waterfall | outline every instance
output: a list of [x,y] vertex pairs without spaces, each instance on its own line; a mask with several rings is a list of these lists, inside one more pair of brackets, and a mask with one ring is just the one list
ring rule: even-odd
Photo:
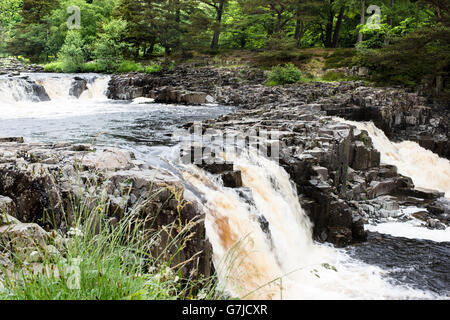
[[[73,76],[57,75],[58,76],[46,77],[37,77],[36,82],[42,85],[45,89],[52,100],[77,99],[69,95],[69,92],[72,85],[73,80]],[[106,99],[106,92],[110,78],[110,76],[100,76],[96,75],[86,74],[81,77],[87,81],[87,86],[86,90],[82,93],[79,99],[92,99],[101,100]]]
[[10,79],[3,76],[0,80],[0,105],[7,104],[14,104],[20,101],[33,102],[38,102],[46,98],[44,95],[40,97],[40,94],[44,93],[36,84],[25,79],[18,78]]
[[205,223],[207,236],[213,248],[213,261],[216,268],[220,286],[231,295],[243,299],[326,299],[431,298],[433,294],[401,286],[395,286],[387,280],[385,272],[380,268],[364,264],[349,257],[343,250],[314,242],[312,236],[312,224],[299,203],[295,187],[291,182],[287,173],[276,163],[252,153],[245,155],[226,154],[223,158],[232,159],[235,170],[242,171],[243,188],[233,189],[224,187],[220,179],[215,177],[193,165],[183,166],[182,175],[186,182],[202,195],[206,214]]
[[334,120],[349,124],[354,126],[358,129],[367,131],[375,148],[381,153],[381,162],[385,164],[396,166],[399,173],[412,179],[416,187],[441,191],[445,192],[445,197],[450,198],[450,161],[440,157],[432,152],[422,147],[415,142],[407,141],[396,143],[391,142],[386,136],[383,131],[379,129],[371,122],[359,122],[349,121],[339,118],[334,118]]
[[[0,77],[0,92],[1,102],[6,104],[17,104],[21,102],[37,102],[49,100],[58,100],[77,99],[74,97],[70,96],[69,92],[72,86],[73,80],[73,75],[56,74],[28,74],[28,79],[22,78],[14,78]],[[87,82],[87,87],[80,96],[80,99],[91,99],[102,100],[106,99],[106,92],[110,78],[110,76],[102,76],[90,74],[81,75]]]
[[75,75],[67,74],[26,73],[26,78],[16,78],[0,77],[0,119],[35,118],[58,118],[70,116],[77,116],[95,113],[101,110],[106,110],[111,112],[115,109],[104,103],[108,100],[106,96],[110,76],[93,74],[78,74],[77,77],[86,80],[86,89],[83,91],[78,99],[70,94],[71,88],[76,84],[74,80]]

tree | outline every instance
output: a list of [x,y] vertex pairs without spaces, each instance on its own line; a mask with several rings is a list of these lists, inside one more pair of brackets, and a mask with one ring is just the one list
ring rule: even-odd
[[123,53],[129,46],[124,40],[127,26],[127,22],[120,19],[114,19],[107,23],[103,24],[103,31],[99,35],[98,39],[95,45],[95,49],[94,53],[97,61],[103,65],[107,71],[115,71],[123,60]]
[[11,37],[7,44],[7,50],[14,55],[23,55],[29,57],[33,61],[37,61],[49,55],[46,46],[50,28],[48,21],[48,17],[52,9],[58,6],[58,0],[23,0],[23,4],[20,11],[21,18],[21,22],[17,23],[11,33]]
[[61,48],[58,58],[62,65],[62,70],[65,72],[71,72],[71,73],[80,71],[81,66],[85,61],[84,46],[84,42],[79,31],[75,30],[70,30],[67,34],[64,44]]
[[218,49],[219,39],[221,31],[221,27],[222,19],[224,13],[225,5],[227,4],[227,0],[201,0],[201,2],[206,4],[214,9],[216,14],[215,21],[215,22],[213,26],[214,33],[213,34],[213,38],[211,44],[211,49],[216,50]]

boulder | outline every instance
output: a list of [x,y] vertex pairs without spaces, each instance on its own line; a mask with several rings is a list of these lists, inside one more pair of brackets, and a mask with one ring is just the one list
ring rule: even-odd
[[69,91],[69,95],[74,97],[79,98],[83,92],[87,89],[87,82],[86,80],[79,77],[75,77],[72,81],[71,86]]
[[224,187],[235,188],[239,188],[243,186],[241,171],[230,171],[222,174],[221,176],[223,183]]

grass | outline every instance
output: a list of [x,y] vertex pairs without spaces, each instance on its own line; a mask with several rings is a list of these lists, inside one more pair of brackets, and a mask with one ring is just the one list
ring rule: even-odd
[[[204,278],[183,277],[182,268],[184,263],[177,260],[190,237],[193,223],[189,222],[182,226],[179,220],[158,231],[148,227],[153,222],[141,217],[147,200],[140,201],[134,206],[125,210],[123,217],[116,223],[111,223],[111,218],[107,216],[109,203],[103,199],[80,194],[70,201],[70,213],[65,215],[70,229],[64,235],[67,239],[62,242],[61,231],[53,231],[50,243],[56,247],[61,254],[50,254],[47,249],[38,249],[42,260],[38,263],[29,263],[16,251],[0,247],[9,254],[14,265],[12,270],[1,270],[5,276],[2,289],[0,284],[0,299],[5,300],[107,300],[206,299],[217,298],[214,277]],[[176,236],[172,236],[176,228]]]
[[[141,63],[128,60],[124,60],[118,67],[115,73],[129,73],[134,72],[151,74],[152,73],[160,72],[164,67],[160,64],[156,63],[152,63],[149,65],[144,67]],[[91,62],[84,63],[77,68],[76,72],[91,73],[105,73],[108,71],[106,66],[98,62],[93,61]],[[44,72],[64,73],[66,69],[63,63],[58,61],[48,63],[44,67]],[[173,68],[171,65],[169,68]]]

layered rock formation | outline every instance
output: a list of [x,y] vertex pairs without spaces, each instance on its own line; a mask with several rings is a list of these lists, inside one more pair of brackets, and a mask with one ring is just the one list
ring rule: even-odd
[[13,58],[0,58],[0,75],[5,74],[18,75],[23,72],[40,72],[45,71],[43,67],[35,64],[27,65],[23,63],[17,59]]
[[[168,230],[162,234],[163,242],[178,234],[181,227],[186,226],[191,237],[185,248],[178,255],[177,263],[193,258],[183,269],[185,273],[198,272],[206,275],[210,275],[209,248],[204,239],[204,227],[202,223],[203,214],[188,192],[184,190],[182,183],[179,179],[167,172],[153,169],[141,161],[136,160],[132,153],[115,149],[108,149],[96,152],[85,146],[65,144],[32,144],[13,139],[7,139],[13,142],[0,142],[0,211],[4,224],[9,224],[10,220],[14,222],[14,228],[22,230],[32,229],[39,233],[44,234],[41,227],[60,230],[62,237],[67,235],[74,217],[73,202],[79,198],[88,199],[93,206],[100,198],[107,202],[107,212],[102,213],[114,221],[121,218],[128,207],[140,206],[140,218],[148,222],[148,228],[156,231],[164,227]],[[0,230],[1,237],[21,235],[9,227]],[[179,228],[170,228],[175,222]]]
[[265,86],[266,74],[262,71],[249,68],[218,68],[189,65],[177,67],[174,71],[155,74],[134,74],[113,76],[109,84],[108,97],[112,99],[133,99],[139,97],[158,98],[159,102],[169,102],[176,103],[181,101],[180,96],[195,92],[198,95],[208,96],[214,101],[220,104],[238,106],[244,109],[268,108],[289,105],[318,104],[321,110],[328,114],[342,117],[351,120],[372,121],[385,132],[390,139],[396,141],[409,140],[416,141],[422,146],[450,160],[450,122],[448,109],[429,106],[424,98],[415,93],[399,88],[378,88],[367,86],[360,81],[333,83],[312,82],[272,87]]
[[[204,127],[219,135],[224,133],[241,135],[247,132],[270,132],[279,136],[280,144],[279,148],[280,154],[278,159],[296,185],[300,202],[314,224],[313,234],[317,240],[330,242],[338,246],[345,246],[354,241],[366,240],[363,224],[369,220],[379,221],[384,218],[395,217],[401,204],[413,204],[424,206],[443,196],[443,193],[416,190],[411,179],[398,174],[394,166],[380,165],[380,153],[372,147],[372,143],[366,132],[360,131],[352,126],[333,121],[319,105],[310,104],[298,106],[286,106],[242,111],[202,123]],[[229,183],[229,176],[232,171],[232,165],[199,165],[213,174],[220,174],[225,186],[239,187],[242,185]],[[269,138],[266,146],[262,146],[266,157],[272,157]],[[381,206],[376,207],[379,202]]]

